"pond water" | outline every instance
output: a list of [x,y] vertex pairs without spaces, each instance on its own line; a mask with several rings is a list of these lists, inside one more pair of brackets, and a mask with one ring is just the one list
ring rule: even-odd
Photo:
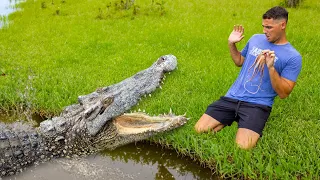
[[[85,158],[75,159],[60,158],[36,166],[32,166],[28,168],[20,174],[3,178],[5,180],[13,179],[22,180],[57,180],[55,179],[85,180],[89,179],[96,180],[110,180],[115,179],[119,180],[132,179],[142,180],[163,179],[167,180],[174,179],[182,179],[186,180],[199,179],[218,179],[209,168],[202,167],[199,163],[194,161],[188,157],[179,156],[175,150],[166,149],[156,144],[151,145],[147,142],[140,142],[135,144],[133,143],[116,149],[112,151],[105,151],[98,154],[92,155]],[[0,112],[0,121],[12,122],[15,118]],[[32,115],[33,119],[39,123],[42,119],[36,115]]]
[[159,146],[154,145],[152,146],[145,143],[140,143],[136,144],[131,144],[117,149],[112,152],[104,152],[100,154],[91,156],[77,160],[73,159],[58,159],[29,168],[20,174],[4,178],[4,180],[14,179],[21,180],[54,180],[58,179],[83,180],[91,179],[92,180],[110,180],[115,179],[119,180],[132,179],[142,180],[163,179],[167,180],[174,179],[182,179],[186,180],[201,179],[217,179],[209,169],[201,167],[198,163],[194,162],[189,158],[178,156],[176,152],[171,150],[163,149]]
[[20,9],[16,8],[16,4],[21,3],[19,2],[23,2],[26,0],[0,0],[0,28],[7,24],[8,23],[8,19],[7,16],[11,13],[17,10],[19,10]]

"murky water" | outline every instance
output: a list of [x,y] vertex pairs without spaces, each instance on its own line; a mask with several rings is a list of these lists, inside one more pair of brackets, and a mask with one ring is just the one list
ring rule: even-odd
[[8,24],[8,20],[7,16],[11,13],[17,10],[20,10],[16,8],[16,4],[20,3],[21,2],[26,1],[24,0],[0,0],[0,28]]
[[[112,151],[105,151],[98,154],[89,156],[85,158],[75,159],[60,158],[35,166],[31,166],[21,173],[13,176],[2,178],[5,180],[13,179],[22,180],[57,180],[55,179],[85,180],[89,179],[96,180],[109,180],[116,179],[118,180],[133,179],[141,180],[164,179],[168,180],[173,179],[182,179],[186,180],[199,179],[218,179],[210,169],[202,167],[196,162],[189,158],[178,155],[175,150],[169,150],[157,145],[151,145],[146,142],[140,142],[135,144],[133,143],[126,146],[120,147]],[[0,121],[12,122],[15,117],[8,117],[6,114],[0,113]],[[31,115],[37,122],[42,121],[40,117],[36,115]]]
[[76,160],[72,159],[58,159],[29,168],[20,174],[4,178],[4,180],[12,179],[23,180],[54,180],[58,179],[83,180],[91,179],[94,180],[110,180],[115,179],[119,180],[132,179],[142,180],[163,179],[167,180],[174,179],[182,179],[186,180],[199,179],[217,179],[209,169],[200,166],[189,158],[178,156],[175,151],[163,149],[160,147],[148,145],[145,143],[139,143],[135,145],[131,144],[117,149],[112,152],[107,152],[93,156]]

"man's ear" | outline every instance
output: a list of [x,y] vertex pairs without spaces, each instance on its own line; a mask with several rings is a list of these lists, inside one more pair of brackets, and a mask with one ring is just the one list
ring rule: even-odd
[[281,28],[282,30],[285,29],[287,24],[285,20],[284,19],[281,23]]

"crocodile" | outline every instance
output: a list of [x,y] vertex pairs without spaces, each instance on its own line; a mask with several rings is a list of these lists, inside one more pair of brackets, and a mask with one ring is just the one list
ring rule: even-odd
[[0,177],[7,176],[21,172],[29,166],[33,164],[38,164],[51,160],[49,159],[64,157],[70,158],[75,157],[81,157],[107,149],[112,150],[120,146],[130,143],[146,139],[158,133],[171,130],[181,126],[187,122],[186,115],[174,115],[171,110],[168,114],[161,114],[157,116],[152,116],[142,112],[127,112],[134,106],[145,96],[161,87],[166,73],[174,70],[177,65],[177,58],[173,55],[164,55],[159,58],[148,68],[116,84],[101,88],[89,94],[78,97],[78,103],[65,107],[59,116],[42,121],[38,127],[34,127],[26,122],[15,122],[10,124],[0,123]]

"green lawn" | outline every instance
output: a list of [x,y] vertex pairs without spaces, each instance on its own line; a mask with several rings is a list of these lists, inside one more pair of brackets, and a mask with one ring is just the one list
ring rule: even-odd
[[[0,29],[0,71],[6,75],[0,77],[0,109],[7,111],[11,109],[18,110],[21,105],[30,107],[32,111],[47,114],[58,114],[64,106],[77,102],[77,96],[90,93],[98,87],[114,84],[148,67],[161,55],[174,54],[178,59],[178,69],[168,76],[162,90],[157,90],[152,97],[147,98],[134,109],[143,109],[152,114],[167,112],[171,107],[176,114],[186,113],[191,120],[180,129],[156,137],[151,140],[175,148],[179,152],[197,159],[215,170],[222,176],[233,176],[254,179],[291,179],[295,178],[318,179],[320,175],[320,107],[319,83],[320,75],[319,49],[320,45],[320,2],[316,0],[305,0],[298,9],[289,9],[289,22],[287,32],[289,41],[303,56],[303,67],[296,86],[290,97],[284,100],[277,98],[262,138],[254,150],[244,151],[237,148],[234,142],[236,125],[226,128],[216,134],[209,133],[199,135],[195,133],[193,126],[205,110],[208,104],[225,94],[237,76],[240,69],[234,66],[229,54],[227,39],[235,23],[245,26],[245,39],[238,46],[240,50],[254,33],[262,33],[261,17],[264,12],[273,6],[281,4],[281,0],[262,1],[254,2],[250,1],[222,0],[177,0],[173,1],[147,0],[135,1],[135,7],[123,11],[119,0],[28,0],[22,6],[23,10],[10,15],[11,22],[7,27]],[[115,9],[115,1],[118,5],[118,10]]]

